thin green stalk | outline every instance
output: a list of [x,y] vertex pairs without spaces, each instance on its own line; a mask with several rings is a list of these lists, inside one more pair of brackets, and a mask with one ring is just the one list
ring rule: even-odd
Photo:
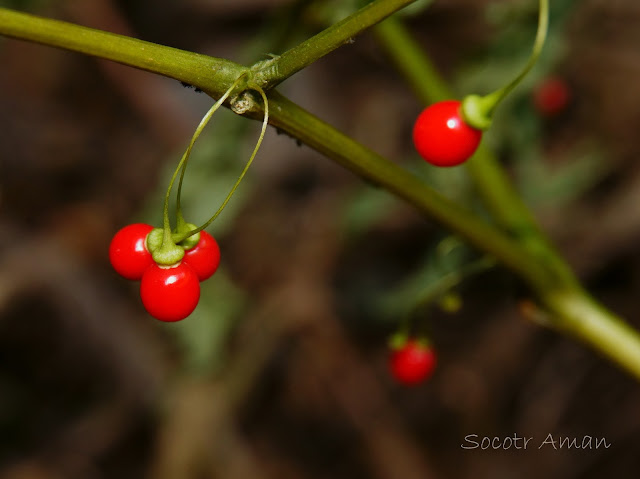
[[[535,263],[528,260],[517,245],[431,189],[414,176],[363,147],[314,117],[273,91],[270,97],[274,104],[271,123],[337,161],[371,182],[381,184],[406,199],[482,249],[490,252],[519,274],[537,270]],[[34,41],[115,61],[181,80],[198,87],[220,98],[240,75],[247,70],[243,67],[224,60],[212,58],[67,23],[15,12],[0,8],[0,33],[29,41]],[[258,109],[254,111],[247,110],[245,114],[262,118],[262,112]],[[540,276],[538,280],[543,280],[543,273],[534,271],[533,276]],[[202,70],[210,72],[205,77]],[[321,135],[308,135],[314,132]]]
[[297,72],[339,47],[352,41],[354,37],[368,28],[380,22],[395,12],[414,2],[416,0],[376,0],[349,16],[282,54],[272,59],[257,63],[252,69],[256,72],[253,79],[255,83],[266,91],[272,88]]
[[183,181],[192,149],[200,135],[215,113],[243,79],[246,73],[242,73],[234,82],[224,94],[220,97],[203,117],[195,131],[188,146],[171,179],[165,200],[165,208],[168,208],[168,204],[170,193],[178,172],[180,172],[180,176],[177,191],[176,209],[177,221],[177,230],[179,233],[174,239],[177,243],[198,232],[202,229],[191,231],[189,235],[184,236],[186,222],[183,217],[181,201]]
[[[207,228],[220,214],[224,209],[232,197],[242,181],[256,156],[264,138],[269,121],[269,102],[265,93],[260,87],[252,86],[261,95],[263,102],[263,120],[261,129],[258,140],[249,158],[237,180],[218,209],[205,223],[198,227],[185,233],[179,233],[176,238],[176,242],[180,242],[189,237]],[[221,103],[225,100],[222,98],[218,101]]]
[[535,65],[541,53],[547,36],[549,19],[549,0],[539,0],[539,6],[538,27],[531,55],[527,63],[519,74],[513,80],[503,87],[488,95],[490,106],[486,113],[489,117],[499,102],[517,86],[518,86]]
[[[177,227],[178,231],[182,230],[185,223],[182,212],[181,197],[183,181],[191,151],[196,141],[199,137],[204,128],[208,123],[213,115],[220,107],[229,95],[234,87],[239,83],[240,77],[232,86],[209,110],[202,119],[195,131],[188,146],[172,176],[165,197],[165,209],[168,211],[169,202],[171,190],[179,172],[180,174],[179,182],[177,190],[176,208],[177,218]],[[179,244],[180,240],[176,237],[175,241]]]
[[527,63],[518,75],[504,86],[489,94],[482,96],[475,94],[468,95],[463,99],[462,104],[461,112],[464,117],[466,122],[473,127],[483,130],[489,129],[496,108],[511,91],[517,87],[535,65],[540,55],[545,42],[548,30],[549,4],[549,0],[539,0],[539,11],[537,32],[532,52]]

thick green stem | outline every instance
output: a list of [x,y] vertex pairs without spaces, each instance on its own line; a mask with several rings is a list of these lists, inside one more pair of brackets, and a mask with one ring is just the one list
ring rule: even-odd
[[375,185],[383,188],[406,200],[428,216],[436,220],[445,227],[455,232],[480,250],[488,252],[519,275],[525,277],[537,284],[547,283],[554,280],[515,242],[509,239],[499,231],[483,222],[466,210],[442,196],[414,175],[353,140],[276,92],[272,91],[269,97],[272,111],[270,123],[286,132]]
[[258,63],[251,68],[255,71],[254,82],[265,90],[272,88],[297,72],[339,47],[352,41],[354,37],[368,28],[380,22],[395,12],[415,1],[416,0],[376,0],[339,22],[333,25],[311,38],[290,49],[281,55]]
[[52,19],[48,19],[11,10],[0,7],[0,34],[11,37],[43,44],[106,59],[169,77],[203,88],[215,98],[219,98],[229,87],[247,68],[230,61],[185,51],[140,40]]
[[582,341],[592,347],[640,380],[640,339],[637,332],[620,318],[593,300],[588,293],[578,288],[563,290],[549,289],[541,298],[541,302],[549,311],[551,316],[545,325]]

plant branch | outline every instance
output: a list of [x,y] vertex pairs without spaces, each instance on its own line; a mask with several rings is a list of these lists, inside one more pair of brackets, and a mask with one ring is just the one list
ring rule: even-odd
[[[427,216],[435,219],[479,249],[492,255],[526,281],[536,293],[543,306],[548,310],[551,320],[549,325],[591,345],[640,379],[640,338],[636,332],[614,315],[594,302],[580,287],[566,264],[547,242],[493,157],[486,150],[471,161],[471,172],[487,205],[513,238],[479,220],[470,213],[427,186],[415,176],[344,135],[272,90],[269,94],[270,123],[336,161],[361,177],[384,188],[412,204]],[[200,55],[54,20],[45,19],[0,8],[0,34],[53,46],[112,60],[179,80],[196,86],[218,99],[247,68],[225,60]],[[433,71],[420,67],[419,61],[404,59],[413,55],[411,41],[402,48],[403,31],[388,23],[378,29],[383,39],[395,33],[395,38],[385,42],[391,51],[397,50],[393,57],[408,71],[423,97],[432,100],[448,95],[448,90]],[[262,102],[253,101],[248,92],[229,100],[228,106],[252,118],[262,119]],[[421,87],[425,82],[425,72],[435,80],[431,88]],[[425,58],[421,66],[429,65]],[[316,51],[311,45],[307,51]]]
[[106,59],[151,72],[159,74],[200,87],[216,98],[221,97],[229,87],[247,68],[230,61],[160,45],[124,36],[85,27],[66,22],[31,15],[0,7],[0,34],[18,39],[30,41]]
[[[640,339],[637,331],[619,317],[608,310],[598,303],[585,291],[579,288],[569,289],[550,289],[539,298],[547,311],[543,315],[542,325],[579,340],[588,345],[640,380]],[[545,315],[550,315],[544,320]]]
[[553,281],[523,249],[520,245],[437,192],[416,176],[340,132],[275,91],[271,91],[269,97],[272,112],[270,118],[271,124],[323,154],[372,184],[383,188],[413,205],[419,210],[448,229],[455,232],[475,247],[496,257],[506,266],[521,276],[526,277],[534,283],[547,283]]
[[376,0],[337,23],[280,55],[268,60],[256,63],[252,68],[255,72],[253,81],[265,91],[272,88],[297,72],[339,47],[352,41],[354,37],[366,29],[380,22],[395,12],[415,1],[416,0]]

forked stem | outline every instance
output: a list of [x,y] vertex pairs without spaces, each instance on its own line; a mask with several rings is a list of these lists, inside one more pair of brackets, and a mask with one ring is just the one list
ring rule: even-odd
[[[269,109],[267,97],[263,89],[256,85],[250,83],[249,88],[257,92],[261,95],[264,106],[264,114],[261,131],[258,140],[250,157],[232,188],[216,212],[203,224],[197,228],[186,231],[181,231],[180,226],[185,227],[186,225],[178,202],[178,233],[173,235],[173,239],[177,244],[189,237],[198,233],[208,227],[220,214],[224,209],[237,189],[246,174],[258,152],[265,135],[269,117]],[[174,174],[174,180],[180,168],[182,168],[181,178],[179,184],[178,201],[180,197],[180,190],[188,157],[194,142],[202,129],[206,123],[204,120],[209,118],[215,111],[212,107],[211,114],[207,114],[201,123],[202,128],[198,127],[200,131],[196,130],[194,137],[178,168]],[[225,98],[224,97],[219,100],[216,109],[220,106]]]
[[[168,218],[168,207],[171,190],[179,171],[180,177],[177,192],[176,208],[177,228],[177,232],[184,232],[185,228],[187,224],[182,213],[181,200],[182,187],[185,173],[193,146],[206,126],[209,122],[215,113],[247,74],[246,72],[240,75],[229,88],[208,111],[203,117],[195,131],[188,146],[171,179],[165,198],[165,227],[167,226]],[[183,238],[178,240],[174,239],[176,243],[181,242]]]

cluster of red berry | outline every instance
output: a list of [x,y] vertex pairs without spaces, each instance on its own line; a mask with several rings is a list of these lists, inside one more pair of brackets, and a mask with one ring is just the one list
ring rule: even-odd
[[162,265],[155,262],[150,251],[147,239],[154,228],[148,224],[136,223],[124,227],[115,234],[110,244],[109,253],[110,262],[117,273],[128,280],[140,280],[140,295],[145,309],[158,320],[170,322],[182,320],[191,314],[197,305],[200,297],[200,281],[204,281],[214,274],[220,264],[220,250],[216,241],[208,232],[199,231],[199,239],[193,247],[184,246],[184,257],[176,263],[169,265]]
[[[236,190],[256,155],[263,140],[268,122],[268,100],[263,90],[257,86],[250,87],[260,94],[264,103],[264,116],[260,136],[250,157],[239,177],[221,205],[211,218],[199,227],[184,221],[181,205],[181,194],[184,176],[191,151],[197,139],[214,114],[246,76],[247,71],[239,76],[227,90],[207,112],[196,129],[189,144],[172,177],[165,196],[162,228],[154,228],[147,224],[139,223],[128,225],[117,232],[112,239],[109,250],[110,261],[116,272],[127,279],[141,281],[140,294],[143,305],[150,315],[161,321],[172,322],[183,320],[195,310],[200,298],[200,282],[206,280],[216,272],[220,262],[220,251],[216,240],[204,230],[217,218]],[[169,204],[173,185],[179,174],[180,179],[177,188],[176,211],[176,228],[172,230],[169,215]]]

